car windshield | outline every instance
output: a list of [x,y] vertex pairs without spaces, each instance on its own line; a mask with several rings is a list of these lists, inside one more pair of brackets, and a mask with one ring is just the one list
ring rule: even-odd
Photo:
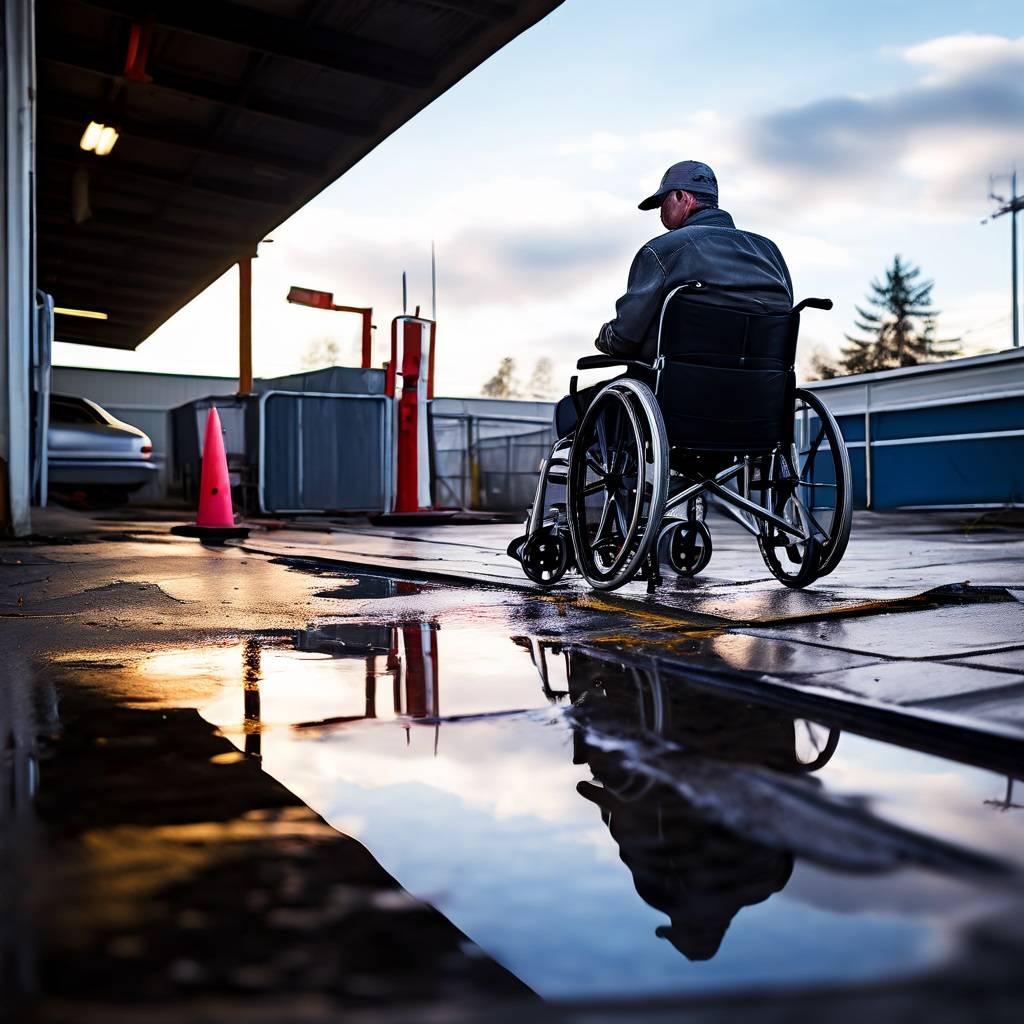
[[50,422],[54,424],[96,424],[105,422],[102,416],[91,406],[83,400],[60,396],[52,396],[50,403]]

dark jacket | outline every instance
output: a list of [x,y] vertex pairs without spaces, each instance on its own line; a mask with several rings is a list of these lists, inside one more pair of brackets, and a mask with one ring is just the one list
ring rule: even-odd
[[[788,311],[793,305],[792,283],[787,266],[777,246],[767,238],[737,229],[730,215],[721,209],[704,208],[691,216],[682,227],[660,235],[641,248],[631,265],[626,293],[616,302],[616,318],[603,326],[594,345],[602,352],[650,361],[655,357],[660,310],[667,293],[685,281],[698,280],[708,286],[696,300],[753,312],[775,313]],[[717,292],[715,285],[728,290]]]

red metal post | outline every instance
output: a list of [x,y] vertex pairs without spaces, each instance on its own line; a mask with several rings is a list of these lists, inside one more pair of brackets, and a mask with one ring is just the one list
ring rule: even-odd
[[239,394],[248,394],[252,392],[252,348],[251,315],[252,273],[251,258],[246,258],[238,262],[239,273]]
[[362,314],[362,368],[367,369],[371,368],[372,362],[372,309],[365,309]]

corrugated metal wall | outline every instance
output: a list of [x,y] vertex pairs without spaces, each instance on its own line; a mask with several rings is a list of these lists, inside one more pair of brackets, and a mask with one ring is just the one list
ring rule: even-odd
[[259,503],[261,511],[271,513],[337,511],[380,513],[390,508],[392,472],[392,430],[394,402],[381,395],[340,395],[278,391],[259,396]]
[[838,419],[849,449],[855,484],[854,499],[858,507],[889,508],[908,506],[980,506],[1024,503],[1024,349],[814,383],[806,386],[818,394]]

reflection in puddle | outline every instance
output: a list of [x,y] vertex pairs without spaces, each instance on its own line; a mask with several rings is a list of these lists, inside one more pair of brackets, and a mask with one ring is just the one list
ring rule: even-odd
[[169,1020],[207,1018],[234,1019],[269,997],[278,1019],[306,1019],[308,1006],[366,1010],[375,1003],[392,1006],[535,998],[433,909],[415,900],[394,881],[359,843],[338,833],[260,769],[262,689],[281,666],[256,637],[243,644],[207,653],[217,662],[230,655],[244,715],[236,750],[191,708],[127,707],[95,685],[89,675],[60,677],[58,693],[18,651],[9,653],[0,699],[0,1002],[0,1019],[136,1020],[152,1016],[151,1007],[174,1006]]
[[383,599],[416,596],[423,593],[427,588],[420,584],[391,578],[361,575],[361,576],[336,580],[331,588],[316,593],[315,597],[348,600]]
[[[407,890],[434,905],[483,949],[543,996],[643,995],[742,986],[774,986],[890,977],[937,964],[956,951],[963,923],[1016,899],[1016,881],[1024,815],[992,812],[1002,781],[985,771],[868,740],[658,673],[656,665],[535,636],[509,637],[478,626],[449,628],[418,621],[393,624],[325,624],[298,632],[292,646],[261,640],[185,655],[193,670],[221,675],[223,689],[200,713],[335,826],[356,836]],[[1013,808],[1012,787],[999,807]]]

